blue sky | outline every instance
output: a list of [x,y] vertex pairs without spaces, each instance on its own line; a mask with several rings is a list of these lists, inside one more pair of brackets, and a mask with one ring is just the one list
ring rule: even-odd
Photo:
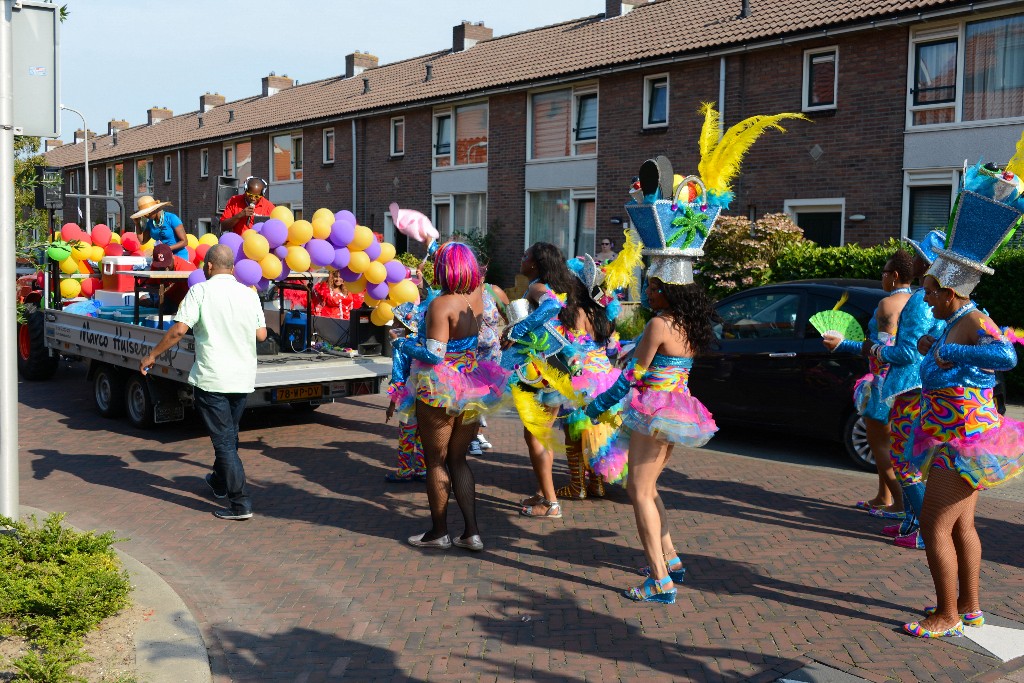
[[[344,56],[356,50],[378,55],[381,65],[451,46],[451,28],[463,20],[483,21],[497,36],[603,12],[604,0],[371,0],[252,0],[238,2],[233,0],[56,0],[67,4],[71,15],[61,28],[62,103],[83,112],[91,130],[103,134],[110,119],[125,119],[134,126],[145,122],[147,108],[164,105],[179,114],[197,109],[200,94],[218,91],[230,101],[260,92],[260,79],[272,71],[306,82],[344,73]],[[62,139],[69,142],[81,124],[77,115],[62,113]]]

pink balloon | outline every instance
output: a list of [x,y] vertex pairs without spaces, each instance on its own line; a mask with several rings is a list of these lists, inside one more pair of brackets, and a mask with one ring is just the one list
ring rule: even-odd
[[422,242],[432,239],[437,240],[440,235],[429,219],[423,214],[417,211],[406,209],[400,209],[397,203],[392,202],[389,207],[394,225],[401,233],[417,241]]
[[288,236],[288,229],[284,222],[276,218],[271,218],[264,223],[261,234],[268,240],[269,245],[272,250],[284,244]]
[[195,285],[206,281],[206,277],[202,269],[198,269],[191,272],[187,280],[188,286],[191,287]]
[[350,261],[351,252],[346,248],[340,248],[335,250],[335,257],[331,265],[336,269],[339,270],[347,267]]
[[371,243],[364,251],[371,261],[376,260],[380,256],[381,250],[381,245],[375,236]]
[[257,284],[262,277],[262,269],[259,263],[250,259],[244,258],[235,264],[235,269],[234,273],[237,280],[241,283],[248,286]]
[[106,247],[109,243],[112,235],[110,228],[104,224],[98,224],[93,227],[91,234],[94,246]]
[[72,223],[65,223],[60,230],[61,238],[65,241],[71,241],[80,239],[80,237],[86,233],[76,224]]
[[371,298],[380,300],[385,299],[389,296],[390,290],[390,285],[385,281],[377,284],[371,284],[367,286],[366,293]]
[[339,274],[344,281],[349,282],[354,282],[360,278],[360,274],[353,272],[346,267],[341,267],[343,268],[338,269]]
[[330,235],[327,239],[336,247],[346,247],[351,243],[355,235],[355,222],[351,223],[340,221],[336,221],[332,226]]
[[389,283],[396,283],[404,279],[408,276],[408,270],[406,266],[397,260],[393,260],[384,264],[387,273],[385,281]]
[[335,250],[330,243],[325,240],[313,238],[306,243],[305,247],[309,254],[311,262],[317,266],[326,266],[331,264],[335,261],[336,254]]

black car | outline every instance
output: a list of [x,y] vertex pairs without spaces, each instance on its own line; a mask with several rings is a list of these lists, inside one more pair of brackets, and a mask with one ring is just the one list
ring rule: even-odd
[[850,353],[831,353],[822,345],[822,337],[807,320],[816,312],[832,309],[845,292],[850,296],[841,309],[855,317],[865,331],[879,300],[886,295],[878,281],[839,279],[795,281],[759,287],[728,296],[714,306],[720,318],[714,325],[719,347],[696,359],[689,383],[694,395],[705,404],[721,425],[736,425],[841,441],[852,459],[863,469],[875,470],[874,460],[867,444],[864,423],[854,410],[852,395],[854,383],[868,371],[866,358]]

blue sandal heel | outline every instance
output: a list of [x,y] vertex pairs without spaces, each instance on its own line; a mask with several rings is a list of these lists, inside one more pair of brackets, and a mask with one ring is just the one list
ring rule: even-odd
[[674,604],[676,599],[677,590],[672,584],[671,578],[667,577],[661,581],[648,577],[640,586],[628,589],[623,592],[624,596],[632,600],[639,602],[655,602],[665,604]]

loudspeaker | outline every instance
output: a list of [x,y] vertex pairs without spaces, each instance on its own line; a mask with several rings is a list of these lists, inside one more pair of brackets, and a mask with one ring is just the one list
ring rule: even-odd
[[227,203],[231,198],[239,193],[239,189],[236,178],[229,176],[218,176],[217,181],[217,207],[216,212],[219,214],[223,212],[226,207]]
[[60,209],[63,205],[63,188],[62,175],[60,169],[55,167],[35,166],[35,208],[40,210],[47,209]]
[[351,311],[349,325],[349,337],[348,346],[355,349],[362,355],[376,355],[391,356],[391,348],[389,327],[376,326],[370,320],[371,309],[365,306]]

